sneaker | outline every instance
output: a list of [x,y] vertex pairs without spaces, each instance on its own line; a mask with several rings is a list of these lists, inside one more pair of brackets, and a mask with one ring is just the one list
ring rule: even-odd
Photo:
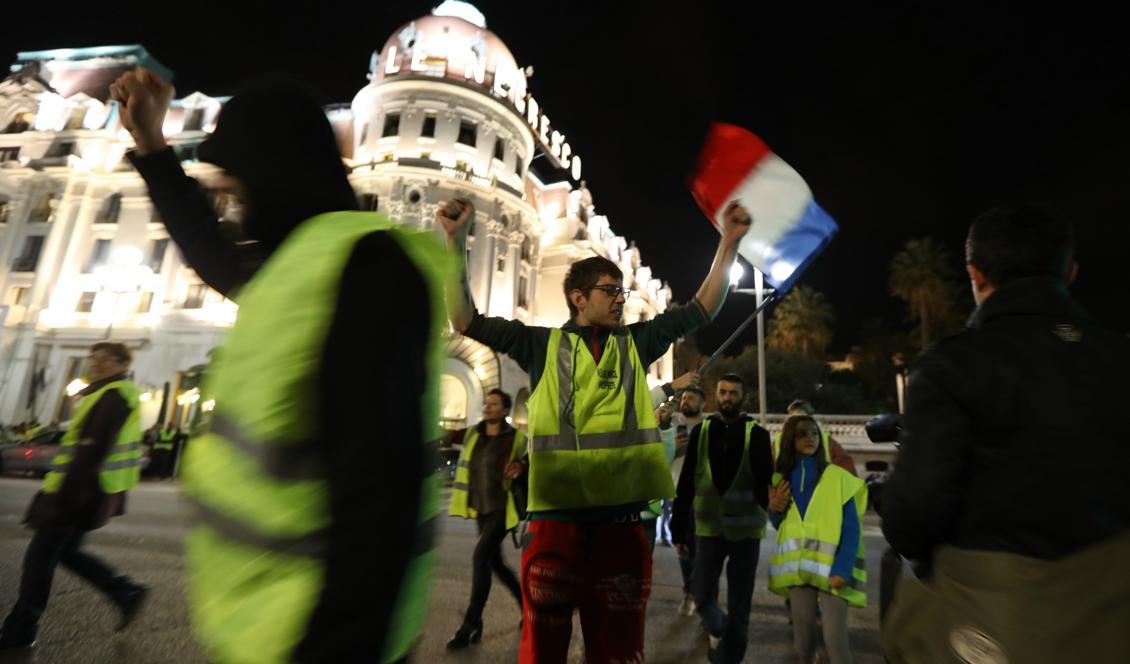
[[678,612],[682,616],[689,617],[695,615],[697,607],[693,596],[689,595],[685,595]]

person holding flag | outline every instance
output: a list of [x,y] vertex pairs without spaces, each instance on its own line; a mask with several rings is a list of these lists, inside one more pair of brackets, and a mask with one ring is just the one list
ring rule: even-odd
[[484,317],[476,312],[466,283],[466,236],[476,212],[470,200],[456,199],[441,206],[436,215],[459,269],[447,288],[449,316],[455,330],[513,358],[530,377],[532,391],[529,401],[529,543],[524,547],[521,565],[524,619],[519,662],[566,662],[574,610],[580,610],[587,662],[643,661],[646,604],[651,584],[651,548],[644,535],[639,513],[652,501],[674,497],[675,490],[647,388],[647,369],[677,340],[713,319],[723,305],[739,243],[752,226],[749,214],[736,200],[730,203],[716,222],[722,235],[710,271],[691,304],[671,308],[650,321],[623,326],[621,322],[627,292],[619,266],[599,255],[573,263],[565,278],[563,289],[572,318],[560,328],[528,326],[518,321]]
[[724,123],[714,123],[709,130],[696,170],[690,180],[691,191],[704,214],[719,227],[723,215],[733,201],[740,201],[757,224],[741,240],[738,253],[763,274],[773,292],[717,350],[699,370],[704,372],[740,335],[762,309],[783,296],[808,266],[832,240],[838,229],[834,221],[815,201],[808,185],[796,171],[768,148],[760,138],[744,128]]

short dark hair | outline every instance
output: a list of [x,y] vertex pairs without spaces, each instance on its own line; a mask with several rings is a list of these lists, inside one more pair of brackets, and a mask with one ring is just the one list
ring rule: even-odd
[[744,390],[744,382],[743,378],[739,375],[735,373],[729,373],[720,377],[718,382],[727,382],[736,383],[743,386]]
[[687,392],[691,392],[696,394],[705,402],[707,397],[706,392],[701,386],[696,384],[689,386],[684,390]]
[[573,290],[579,289],[584,290],[596,285],[602,276],[610,276],[622,282],[623,278],[623,272],[613,261],[601,256],[595,256],[575,262],[571,265],[565,277],[563,287],[571,317],[576,317],[579,312],[571,300],[570,295]]
[[132,354],[128,347],[123,343],[107,341],[102,341],[92,345],[90,352],[104,351],[112,357],[119,363],[128,364],[132,362]]
[[498,388],[494,388],[488,391],[487,396],[498,395],[500,398],[504,409],[510,410],[512,405],[512,400],[509,394]]
[[966,243],[966,262],[977,268],[995,288],[1020,278],[1031,277],[1063,278],[1068,274],[1074,252],[1074,236],[1070,223],[1063,217],[1049,210],[1031,205],[1009,205],[994,208],[978,216],[970,227]]

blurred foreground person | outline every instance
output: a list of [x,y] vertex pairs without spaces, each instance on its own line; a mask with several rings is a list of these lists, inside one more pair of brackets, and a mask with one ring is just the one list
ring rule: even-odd
[[18,600],[0,630],[0,651],[34,646],[39,620],[47,605],[55,569],[59,563],[101,590],[120,610],[119,632],[133,620],[149,589],[115,573],[105,562],[80,549],[86,532],[103,527],[111,517],[124,514],[126,492],[139,483],[142,454],[138,387],[126,377],[133,357],[122,343],[102,342],[94,344],[87,359],[87,375],[91,383],[79,393],[82,399],[61,442],[62,446],[29,509],[24,523],[36,531],[25,555]]
[[896,468],[883,493],[883,533],[897,552],[917,563],[922,581],[903,579],[884,622],[883,647],[889,662],[1125,662],[1126,627],[1130,624],[1130,566],[1130,497],[1125,478],[1130,458],[1120,414],[1125,405],[1130,364],[1130,341],[1092,321],[1066,291],[1077,275],[1071,226],[1058,216],[1030,207],[1001,207],[983,214],[972,223],[966,245],[967,269],[977,307],[964,331],[932,345],[916,360],[910,377],[902,446]]
[[[112,91],[137,148],[129,157],[148,185],[151,199],[187,262],[208,285],[240,305],[238,319],[210,366],[208,389],[216,403],[210,431],[194,438],[184,458],[184,489],[195,511],[195,525],[187,537],[188,590],[195,631],[211,659],[220,662],[397,661],[406,658],[423,622],[432,557],[429,534],[436,514],[436,492],[423,441],[437,438],[438,331],[443,323],[442,272],[447,258],[431,235],[398,228],[381,214],[359,212],[330,125],[312,94],[284,80],[266,80],[248,88],[225,104],[213,134],[198,147],[198,158],[223,170],[220,187],[240,200],[243,242],[225,236],[203,188],[184,173],[173,150],[166,145],[161,131],[173,92],[171,85],[142,68],[117,80]],[[374,428],[373,408],[390,409]]]

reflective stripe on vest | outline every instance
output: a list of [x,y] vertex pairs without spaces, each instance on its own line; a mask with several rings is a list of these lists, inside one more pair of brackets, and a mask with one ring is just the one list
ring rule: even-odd
[[[449,511],[450,516],[472,519],[477,518],[478,512],[469,505],[470,477],[470,464],[479,435],[477,427],[471,427],[466,432],[461,453],[457,465]],[[518,526],[519,517],[513,494],[510,490],[510,480],[505,480],[504,485],[507,491],[506,522],[507,531]],[[515,436],[509,459],[511,463],[520,460],[526,453],[526,436],[521,430],[515,430]]]
[[554,328],[547,345],[544,372],[528,402],[530,426],[529,510],[533,512],[544,510],[625,505],[672,497],[675,491],[646,385],[647,375],[629,331],[610,333],[598,364],[578,335]]
[[[213,661],[288,662],[304,635],[322,589],[331,528],[330,497],[320,423],[322,419],[317,379],[343,271],[358,240],[375,231],[388,231],[424,276],[430,302],[426,387],[421,397],[424,440],[438,437],[438,374],[443,361],[439,336],[445,317],[442,292],[448,258],[431,233],[400,230],[380,214],[344,212],[317,216],[298,226],[238,294],[239,315],[223,346],[215,354],[203,391],[222,405],[213,413],[210,430],[195,437],[185,449],[183,480],[185,494],[193,508],[194,524],[186,538],[189,597],[195,631]],[[428,472],[423,478],[416,537],[409,543],[413,556],[404,572],[382,652],[365,653],[365,659],[382,662],[398,661],[408,653],[423,624],[432,560],[432,534],[438,509],[438,477]]]
[[694,508],[695,512],[695,532],[696,536],[713,537],[722,536],[731,541],[763,538],[766,532],[767,514],[755,498],[749,452],[752,431],[757,424],[756,420],[746,422],[744,429],[744,446],[739,466],[730,487],[720,496],[713,478],[709,453],[710,441],[709,432],[711,420],[707,419],[701,423],[697,449]]
[[154,443],[153,448],[156,450],[170,450],[174,449],[174,443],[176,435],[175,431],[162,430],[159,434],[158,441]]
[[73,458],[72,450],[78,443],[82,427],[90,411],[106,392],[115,389],[126,402],[129,410],[126,420],[118,431],[115,443],[111,446],[99,467],[99,486],[104,493],[119,493],[135,487],[140,482],[140,469],[142,460],[139,400],[140,391],[131,381],[121,380],[108,383],[93,393],[83,397],[69,426],[61,441],[61,450],[52,459],[50,468],[44,479],[41,489],[46,493],[56,493],[62,486],[66,473]]
[[[770,558],[769,573],[769,590],[786,596],[789,588],[796,586],[812,586],[844,598],[851,606],[866,607],[866,587],[867,579],[863,538],[861,537],[850,578],[846,578],[847,588],[831,589],[829,581],[842,530],[843,505],[854,498],[860,521],[866,509],[867,489],[863,481],[839,467],[829,464],[824,470],[802,519],[795,504],[791,504],[778,529],[777,539]],[[775,473],[773,485],[778,484],[782,478]]]

